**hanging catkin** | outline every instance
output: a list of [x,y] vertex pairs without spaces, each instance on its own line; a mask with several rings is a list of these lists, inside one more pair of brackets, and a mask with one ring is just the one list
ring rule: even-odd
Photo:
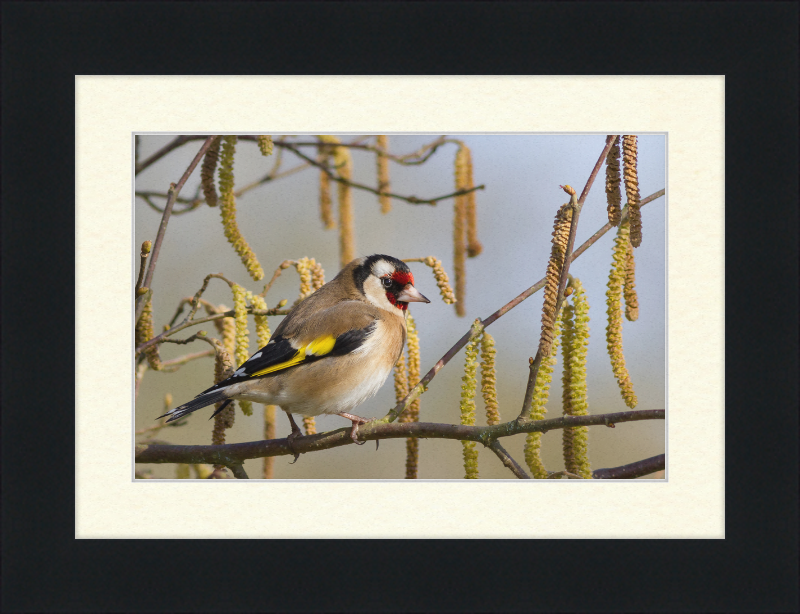
[[[319,176],[320,210],[320,215],[324,229],[331,229],[335,228],[336,224],[334,219],[330,184],[331,180],[329,174],[324,170],[320,170]],[[330,159],[330,149],[326,146],[321,144],[318,149],[317,161],[324,166],[328,166]]]
[[496,353],[494,339],[488,332],[484,331],[481,340],[481,389],[484,401],[487,421],[487,425],[495,425],[500,423],[499,407],[497,399],[496,380],[495,357]]
[[626,255],[626,265],[623,290],[623,294],[625,302],[626,310],[625,308],[626,318],[630,321],[634,321],[638,320],[639,310],[638,298],[635,286],[635,261],[634,250],[629,248]]
[[[467,206],[466,198],[463,194],[454,198],[453,244],[454,254],[454,263],[453,268],[455,280],[456,312],[459,317],[466,315],[465,304],[466,282],[466,257],[467,253],[466,244]],[[457,151],[455,161],[455,184],[456,190],[462,190],[468,179],[469,150],[462,144]]]
[[[475,397],[477,385],[476,377],[479,337],[475,337],[467,344],[465,352],[465,373],[462,379],[460,409],[462,425],[475,426]],[[478,479],[478,453],[475,441],[463,440],[462,444],[465,473],[465,479]]]
[[555,217],[551,253],[547,268],[542,315],[541,334],[539,349],[543,356],[549,356],[554,337],[554,329],[556,317],[555,312],[558,300],[558,292],[560,277],[565,258],[573,212],[572,205],[568,203],[561,206]]
[[640,246],[642,239],[642,223],[640,207],[640,198],[637,168],[637,137],[634,135],[623,135],[623,150],[624,176],[627,200],[628,200],[628,214],[630,222],[630,243],[635,247]]
[[632,249],[629,244],[629,226],[627,222],[620,224],[614,243],[613,258],[606,294],[607,300],[607,318],[606,336],[607,348],[610,358],[613,372],[616,378],[623,398],[627,406],[632,409],[636,407],[638,401],[626,367],[622,344],[622,330],[621,297],[626,270],[627,256],[627,251]]
[[202,163],[200,177],[205,200],[208,205],[212,207],[217,206],[218,202],[216,190],[214,183],[214,175],[217,166],[221,141],[220,136],[214,138],[205,155]]
[[[562,390],[563,411],[564,415],[579,416],[588,415],[588,400],[586,380],[586,363],[589,334],[589,307],[583,287],[577,278],[573,278],[570,283],[574,290],[572,297],[572,304],[565,304],[563,311],[563,323],[562,346],[563,365]],[[562,430],[562,446],[566,470],[587,479],[592,477],[588,457],[588,427],[568,427]]]
[[607,209],[609,222],[614,226],[618,226],[621,219],[620,156],[619,137],[616,137],[613,145],[609,151],[606,158],[606,177],[605,190],[607,198]]
[[376,135],[376,147],[379,151],[376,157],[377,165],[377,175],[379,198],[382,213],[386,214],[391,211],[391,199],[388,194],[390,190],[388,160],[386,153],[388,149],[388,137],[385,135]]
[[225,236],[239,255],[241,260],[251,277],[257,281],[262,279],[264,275],[262,268],[253,252],[239,230],[236,218],[236,203],[234,191],[233,163],[237,136],[225,136],[222,145],[222,154],[220,158],[219,183],[221,205],[220,210]]

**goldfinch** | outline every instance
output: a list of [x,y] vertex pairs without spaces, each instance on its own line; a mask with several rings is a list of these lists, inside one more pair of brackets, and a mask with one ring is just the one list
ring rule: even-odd
[[406,315],[409,302],[431,302],[414,287],[413,275],[406,264],[391,256],[378,254],[357,259],[345,266],[334,279],[320,288],[292,309],[276,329],[267,345],[255,352],[232,376],[204,391],[192,400],[163,414],[172,422],[202,407],[224,402],[214,415],[235,399],[278,405],[286,412],[291,424],[290,444],[301,432],[293,417],[293,413],[309,416],[336,414],[352,421],[351,437],[356,444],[364,444],[357,437],[358,425],[369,421],[348,412],[375,395],[386,380],[400,356],[406,339]]

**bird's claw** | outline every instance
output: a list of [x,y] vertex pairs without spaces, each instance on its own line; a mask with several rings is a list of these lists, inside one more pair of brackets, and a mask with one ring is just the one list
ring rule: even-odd
[[293,431],[287,438],[288,446],[291,452],[294,456],[294,460],[290,464],[296,463],[299,458],[300,453],[295,450],[293,440],[302,435],[299,430],[297,431]]
[[287,438],[288,447],[294,456],[294,460],[290,464],[296,463],[299,458],[300,453],[295,450],[293,441],[298,437],[302,436],[302,432],[294,420],[291,414],[287,412],[292,428],[292,432]]
[[358,436],[358,425],[370,422],[370,420],[344,412],[342,412],[337,414],[348,419],[352,421],[352,427],[350,432],[350,436],[353,442],[357,445],[363,445],[366,441],[359,441]]

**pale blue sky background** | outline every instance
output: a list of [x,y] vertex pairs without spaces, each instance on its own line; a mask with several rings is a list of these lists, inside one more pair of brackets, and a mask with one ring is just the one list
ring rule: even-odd
[[[431,305],[411,305],[420,332],[423,374],[461,337],[475,317],[486,317],[542,277],[547,264],[554,213],[567,197],[558,186],[568,182],[580,192],[604,144],[605,135],[447,135],[465,141],[472,150],[475,183],[487,186],[477,193],[480,238],[485,252],[467,263],[467,317],[458,319],[452,307],[435,300]],[[253,190],[237,200],[239,226],[269,277],[281,261],[309,256],[322,263],[329,281],[339,269],[338,232],[324,230],[318,216],[318,173],[310,169]],[[624,322],[625,356],[641,409],[665,408],[666,202],[663,197],[643,208],[643,243],[636,251],[640,316],[638,322]],[[258,293],[265,282],[253,282],[223,235],[218,208],[203,207],[171,218],[153,281],[156,330],[171,318],[180,299],[195,294],[207,273],[217,272]],[[433,255],[441,259],[452,280],[452,200],[441,201],[436,207],[393,201],[393,211],[382,216],[375,194],[354,191],[357,255],[385,253],[401,258]],[[588,394],[591,414],[625,410],[605,349],[605,293],[614,234],[610,231],[572,265],[571,273],[581,279],[590,302],[591,336],[588,357]],[[528,356],[534,355],[540,328],[541,293],[537,293],[489,327],[497,346],[500,415],[507,421],[519,414],[527,380]],[[404,476],[405,440],[387,440],[376,453],[373,445],[349,446],[302,456],[294,466],[286,456],[275,459],[275,478],[400,478]],[[589,450],[593,468],[619,465],[665,452],[665,421],[618,424],[615,430],[591,426]],[[136,406],[136,428],[148,426],[162,413],[163,395],[171,391],[175,406],[213,383],[213,359],[195,361],[172,374],[147,371]],[[392,192],[428,198],[453,192],[455,145],[444,145],[423,166],[390,166]],[[458,423],[463,350],[434,380],[422,400],[421,421]],[[420,440],[420,478],[459,478],[463,476],[460,441]],[[666,187],[666,135],[639,135],[639,176],[641,197]],[[201,144],[197,140],[173,152],[137,176],[135,189],[163,191],[180,177]],[[602,169],[582,211],[576,245],[582,243],[607,221]],[[255,143],[239,141],[234,171],[238,188],[265,175],[274,159],[261,157]],[[170,442],[185,444],[210,443],[210,409],[193,413],[187,426],[161,431]],[[132,248],[133,268],[138,267],[138,248],[144,239],[154,239],[162,215],[135,198],[135,239]],[[251,418],[238,413],[235,426],[227,432],[229,443],[261,439],[263,424],[259,405]],[[354,411],[365,417],[381,417],[395,403],[391,377],[377,396]],[[291,303],[297,295],[297,275],[292,269],[285,271],[266,299],[271,307],[284,297]],[[354,150],[354,181],[376,185],[374,155]],[[550,470],[562,469],[560,430],[543,436],[543,459]],[[400,154],[414,151],[438,135],[397,136],[389,136],[390,152]],[[489,450],[480,450],[480,475],[485,478],[514,478]],[[418,288],[431,299],[439,295],[429,268],[412,263]],[[227,284],[215,279],[204,296],[213,302],[233,305]],[[140,161],[170,141],[172,136],[142,136],[140,146]],[[548,418],[561,415],[559,360],[548,404]],[[194,343],[188,346],[162,345],[164,359],[207,349],[207,344]],[[510,453],[523,464],[524,434],[503,441]],[[340,428],[350,423],[337,416],[316,418],[319,431]],[[174,465],[152,466],[156,477],[174,477]],[[200,178],[196,170],[181,195],[194,195]],[[288,419],[279,410],[277,433],[282,437],[289,433]],[[260,476],[261,459],[244,464],[251,477]],[[297,164],[289,152],[284,155],[284,169]],[[481,398],[477,399],[479,424],[485,420]],[[216,334],[212,323],[198,327]],[[251,350],[255,352],[255,334],[251,334]],[[270,320],[273,331],[280,318]]]

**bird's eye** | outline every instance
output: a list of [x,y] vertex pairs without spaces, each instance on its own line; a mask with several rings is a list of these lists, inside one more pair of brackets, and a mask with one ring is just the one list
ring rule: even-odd
[[387,276],[388,277],[385,277],[381,278],[382,284],[383,284],[385,288],[390,288],[392,284],[393,283],[391,278]]

